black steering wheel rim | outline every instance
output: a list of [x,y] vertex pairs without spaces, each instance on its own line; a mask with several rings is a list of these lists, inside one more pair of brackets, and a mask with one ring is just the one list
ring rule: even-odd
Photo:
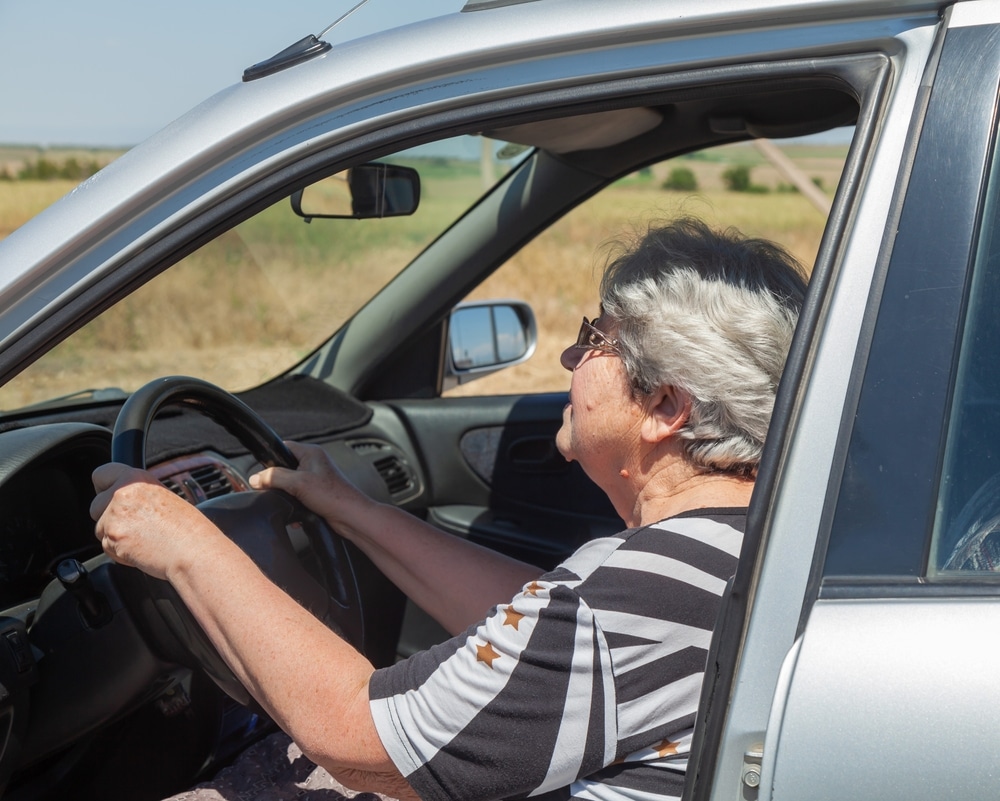
[[[364,647],[364,630],[361,597],[347,544],[319,517],[283,491],[270,490],[225,496],[198,504],[199,508],[248,554],[271,579],[360,650]],[[200,379],[186,376],[172,376],[155,379],[134,392],[124,404],[115,423],[112,440],[112,461],[146,469],[146,444],[154,417],[166,406],[182,406],[203,413],[238,439],[262,465],[295,469],[299,463],[278,434],[247,405],[223,389]],[[149,628],[165,653],[176,658],[180,646],[180,659],[204,670],[226,693],[245,705],[254,702],[169,583],[137,571],[141,580],[126,583],[142,596],[133,600],[133,607],[157,618]],[[288,525],[301,526],[310,542],[324,582],[322,601],[309,574],[294,556],[288,534]],[[240,529],[246,529],[253,540],[242,541]],[[162,642],[164,629],[173,637],[169,643]]]
[[146,469],[146,443],[151,423],[164,406],[179,405],[196,410],[218,423],[241,442],[259,462],[268,467],[279,466],[296,469],[298,461],[278,435],[248,406],[236,397],[215,385],[200,379],[186,376],[169,376],[153,380],[131,394],[120,410],[113,432],[112,449],[112,461]]

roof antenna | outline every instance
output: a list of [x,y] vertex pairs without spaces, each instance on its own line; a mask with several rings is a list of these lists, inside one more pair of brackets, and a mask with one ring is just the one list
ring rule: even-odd
[[320,33],[317,38],[321,39],[335,27],[361,7],[366,4],[369,0],[362,0],[345,13]]
[[248,67],[243,74],[243,81],[248,82],[267,76],[303,62],[330,50],[332,46],[326,41],[322,41],[322,37],[366,3],[369,0],[362,0],[340,17],[317,36],[311,35],[307,36],[268,59]]

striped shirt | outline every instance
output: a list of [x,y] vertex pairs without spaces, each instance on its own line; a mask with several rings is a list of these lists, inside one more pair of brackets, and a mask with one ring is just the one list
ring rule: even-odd
[[725,584],[736,568],[745,522],[744,509],[702,509],[586,544],[557,568],[526,586],[510,603],[494,608],[487,619],[463,634],[387,668],[376,671],[370,683],[370,704],[377,731],[393,762],[424,801],[470,801],[544,795],[593,801],[649,801],[680,797],[710,640]]

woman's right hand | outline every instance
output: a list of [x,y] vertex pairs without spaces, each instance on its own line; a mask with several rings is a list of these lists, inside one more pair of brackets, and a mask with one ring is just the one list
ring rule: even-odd
[[296,498],[311,510],[325,518],[330,525],[338,529],[351,528],[351,524],[373,501],[351,484],[325,451],[321,447],[293,442],[285,442],[289,449],[300,462],[296,470],[280,467],[267,468],[249,477],[250,485],[255,489],[277,489],[285,491]]

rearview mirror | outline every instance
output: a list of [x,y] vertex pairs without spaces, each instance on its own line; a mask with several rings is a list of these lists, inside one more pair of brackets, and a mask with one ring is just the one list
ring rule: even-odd
[[411,215],[418,208],[420,193],[420,179],[416,170],[409,167],[380,163],[367,163],[328,177],[292,194],[290,199],[293,211],[308,223],[313,219],[340,218],[367,219]]
[[533,312],[528,304],[518,301],[487,301],[461,304],[453,310],[449,322],[448,340],[449,344],[449,357],[445,373],[444,388],[449,389],[527,360],[534,352],[537,342],[537,330]]

